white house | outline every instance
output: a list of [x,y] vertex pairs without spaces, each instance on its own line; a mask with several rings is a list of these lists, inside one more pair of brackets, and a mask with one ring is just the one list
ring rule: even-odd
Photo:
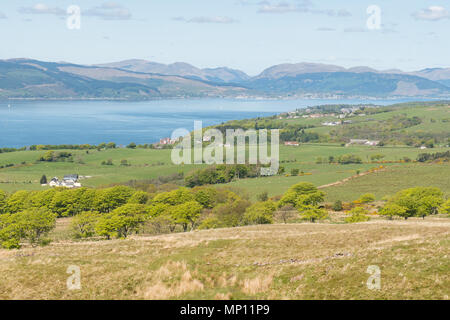
[[78,188],[82,187],[81,183],[78,182],[80,176],[76,175],[66,175],[61,182],[58,177],[53,177],[48,185],[51,187],[62,187],[71,189],[74,188]]

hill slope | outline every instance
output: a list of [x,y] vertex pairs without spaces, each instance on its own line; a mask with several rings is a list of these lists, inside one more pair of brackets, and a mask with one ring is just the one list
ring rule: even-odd
[[[1,299],[238,299],[446,299],[450,280],[448,269],[449,222],[444,219],[431,218],[424,221],[413,219],[409,221],[377,221],[353,225],[311,224],[257,226],[229,229],[222,229],[158,236],[138,237],[128,240],[74,242],[66,239],[70,221],[60,220],[53,237],[61,239],[45,248],[24,248],[20,252],[0,250],[0,267]],[[75,264],[81,268],[81,290],[66,290],[67,267]],[[381,290],[369,290],[366,285],[370,275],[366,272],[370,265],[377,265],[381,271]]]

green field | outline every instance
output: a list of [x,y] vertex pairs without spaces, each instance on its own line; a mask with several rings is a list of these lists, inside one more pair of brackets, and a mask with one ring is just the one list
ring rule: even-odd
[[[400,163],[405,158],[415,160],[420,153],[432,153],[449,151],[449,147],[436,147],[432,149],[422,150],[416,147],[400,146],[389,146],[377,147],[323,143],[303,143],[298,147],[289,147],[282,145],[280,149],[280,165],[284,167],[286,174],[270,177],[235,180],[227,185],[242,188],[254,201],[259,193],[268,192],[269,196],[277,196],[282,194],[293,184],[304,181],[310,182],[319,187],[337,182],[382,165],[385,170],[356,178],[343,184],[325,188],[328,201],[340,200],[351,201],[368,192],[373,193],[380,199],[401,189],[416,186],[439,186],[446,194],[450,192],[450,184],[448,178],[450,169],[448,163],[434,164]],[[10,192],[21,190],[41,190],[39,180],[44,173],[48,179],[74,173],[90,177],[81,181],[83,186],[92,187],[106,186],[115,183],[124,183],[130,180],[147,180],[182,172],[186,174],[204,167],[204,165],[173,165],[171,159],[171,150],[139,149],[111,149],[98,151],[94,149],[89,151],[77,150],[66,150],[73,154],[73,162],[36,162],[47,151],[26,151],[7,153],[0,153],[0,166],[15,163],[14,167],[0,169],[0,189]],[[435,134],[442,139],[442,134],[448,134],[448,121],[450,117],[450,109],[446,104],[424,105],[407,104],[389,108],[390,112],[384,112],[362,116],[354,116],[349,127],[373,124],[400,116],[419,117],[422,123],[402,130],[402,134],[409,132],[416,135]],[[334,118],[274,119],[279,124],[287,123],[291,125],[313,125],[317,127],[308,130],[326,134],[337,128],[321,126],[321,123]],[[362,159],[362,164],[341,165],[337,164],[316,164],[318,158],[327,159],[331,156],[336,157],[352,153]],[[372,163],[371,158],[375,155],[383,155],[383,163]],[[288,176],[292,169],[297,169],[304,174],[300,176]],[[113,166],[102,165],[101,163],[110,159],[114,162]],[[120,165],[121,160],[127,160],[130,165],[125,167]]]
[[[0,154],[0,165],[4,165],[9,163],[20,164],[14,167],[0,169],[0,189],[10,192],[21,190],[40,190],[44,188],[40,186],[39,180],[44,173],[50,179],[55,176],[60,177],[73,173],[92,177],[81,181],[83,186],[94,187],[109,185],[113,183],[122,183],[132,180],[146,180],[181,172],[188,173],[205,165],[173,165],[170,158],[171,150],[135,149],[113,149],[100,151],[94,150],[85,151],[75,150],[66,150],[74,155],[74,162],[34,162],[47,151],[29,151],[6,153]],[[304,172],[304,176],[293,177],[279,176],[236,180],[228,185],[243,188],[249,194],[250,198],[254,200],[257,194],[267,191],[270,196],[282,195],[292,184],[304,181],[311,182],[318,186],[326,185],[356,175],[357,171],[364,172],[381,164],[370,163],[370,156],[380,154],[384,155],[386,161],[397,161],[407,157],[413,159],[425,151],[411,147],[379,147],[357,146],[343,147],[331,144],[304,144],[299,147],[280,146],[280,165],[286,167],[286,173],[295,168]],[[398,190],[397,185],[404,187],[420,185],[437,185],[447,192],[450,187],[446,174],[450,169],[447,163],[440,166],[412,164],[384,163],[385,167],[395,166],[394,174],[391,179],[384,173],[379,173],[374,176],[362,177],[354,181],[365,181],[369,179],[374,179],[373,183],[368,181],[367,187],[361,189],[342,186],[326,189],[334,194],[327,199],[354,200],[361,194],[360,190],[366,190],[381,197],[394,190]],[[363,164],[340,165],[336,164],[316,164],[316,158],[321,157],[338,156],[347,154],[356,154],[363,160]],[[342,190],[346,188],[350,188],[348,192],[343,192],[342,197],[336,195],[335,189]],[[114,166],[101,165],[101,161],[113,160]],[[128,166],[120,166],[120,161],[126,159],[132,165]],[[449,148],[435,148],[432,152],[446,152]],[[402,171],[398,169],[403,167],[408,168]],[[23,161],[27,164],[20,165]],[[354,190],[356,195],[351,195]]]
[[334,186],[323,189],[326,194],[326,201],[331,202],[338,200],[345,201],[352,201],[357,199],[362,195],[368,193],[374,194],[379,201],[385,196],[390,196],[401,190],[413,187],[438,187],[448,196],[450,196],[450,164],[417,164],[395,165],[387,167],[386,170],[372,173],[342,184],[343,185]]

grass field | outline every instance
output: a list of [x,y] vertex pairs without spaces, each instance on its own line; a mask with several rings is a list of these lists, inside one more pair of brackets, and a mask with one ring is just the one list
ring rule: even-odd
[[347,201],[352,201],[358,199],[358,197],[366,193],[373,193],[379,201],[385,196],[389,196],[403,189],[420,186],[427,187],[438,187],[448,196],[450,196],[450,163],[444,164],[413,164],[388,166],[385,170],[372,173],[368,175],[360,177],[340,185],[322,189],[326,194],[326,201],[331,202],[338,200]]
[[[0,169],[0,189],[10,192],[21,190],[42,190],[39,180],[44,173],[50,179],[55,176],[61,177],[67,174],[76,173],[83,176],[91,176],[92,178],[82,181],[83,186],[93,187],[136,180],[151,179],[181,172],[186,173],[204,167],[196,165],[173,165],[171,159],[171,150],[127,149],[117,149],[99,151],[95,150],[83,151],[68,150],[74,155],[74,162],[43,162],[35,163],[46,151],[30,151],[7,153],[0,154],[0,166],[12,163],[18,165],[11,168]],[[414,159],[423,151],[416,148],[406,147],[374,147],[358,146],[342,147],[337,145],[313,144],[305,144],[298,147],[290,147],[280,146],[280,157],[281,165],[285,167],[288,174],[293,167],[313,175],[301,177],[284,177],[279,176],[261,179],[253,179],[236,181],[231,185],[247,188],[254,198],[258,192],[268,191],[271,196],[281,194],[291,185],[301,181],[309,181],[319,186],[335,182],[354,175],[359,171],[363,172],[378,165],[368,163],[353,165],[316,164],[316,159],[320,157],[325,158],[347,154],[355,154],[361,157],[365,163],[370,161],[370,156],[378,154],[384,155],[386,161],[397,161],[407,157]],[[114,166],[101,165],[101,161],[105,161],[109,159],[113,160]],[[127,160],[132,166],[120,166],[120,160]],[[439,152],[448,150],[448,148],[436,148],[431,152]],[[26,162],[25,166],[20,164]],[[384,164],[388,166],[392,164]]]
[[[61,219],[55,232],[61,239],[44,248],[25,248],[19,251],[0,250],[0,299],[448,299],[450,283],[449,244],[449,219],[429,218],[425,220],[413,219],[406,222],[381,220],[360,224],[307,224],[258,226],[193,232],[158,236],[138,237],[126,240],[75,242],[64,240],[67,221]],[[81,269],[81,290],[69,291],[66,286],[67,268],[73,264]],[[378,266],[381,271],[381,290],[369,290],[366,283],[370,275],[365,271],[372,265]]]

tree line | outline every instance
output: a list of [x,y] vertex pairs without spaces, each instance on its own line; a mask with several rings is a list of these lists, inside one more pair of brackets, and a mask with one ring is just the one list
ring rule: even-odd
[[[266,192],[258,197],[259,201],[251,203],[246,194],[227,187],[197,186],[193,188],[179,187],[166,191],[156,188],[149,192],[135,189],[128,186],[118,186],[102,189],[81,188],[77,189],[52,189],[40,191],[18,191],[10,195],[0,190],[0,244],[5,248],[19,248],[26,241],[33,245],[45,245],[50,241],[44,237],[55,227],[57,218],[72,217],[71,228],[74,238],[100,237],[105,239],[124,238],[136,233],[161,233],[184,232],[191,230],[231,227],[259,224],[272,224],[278,214],[286,222],[288,214],[297,212],[299,219],[314,222],[329,219],[329,214],[324,205],[324,192],[319,190],[311,183],[302,182],[291,187],[283,196],[269,199]],[[450,200],[445,200],[443,193],[437,188],[416,187],[400,191],[388,199],[377,213],[391,219],[396,216],[406,219],[413,217],[423,217],[439,213],[450,214]],[[369,221],[370,217],[369,212],[365,205],[375,201],[375,197],[369,193],[361,197],[347,213],[345,222],[349,223]],[[342,203],[336,203],[332,208],[337,211],[344,209]]]

